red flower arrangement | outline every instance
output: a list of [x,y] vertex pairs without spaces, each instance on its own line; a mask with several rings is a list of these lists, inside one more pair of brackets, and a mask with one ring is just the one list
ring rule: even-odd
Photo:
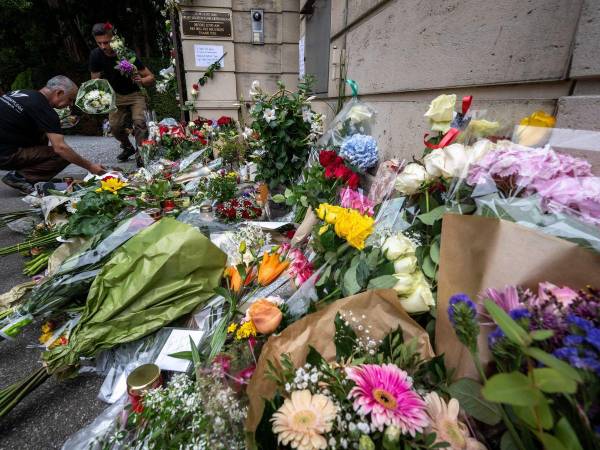
[[241,199],[234,199],[218,204],[215,211],[218,217],[227,221],[252,220],[259,218],[263,211],[258,207],[254,201],[246,198]]
[[319,153],[319,162],[325,169],[325,177],[328,179],[334,179],[341,180],[347,186],[354,190],[357,189],[360,181],[360,176],[349,167],[346,165],[345,161],[332,150],[324,150]]
[[225,116],[221,116],[217,121],[217,125],[220,127],[227,126],[231,125],[233,123],[233,119],[231,117]]

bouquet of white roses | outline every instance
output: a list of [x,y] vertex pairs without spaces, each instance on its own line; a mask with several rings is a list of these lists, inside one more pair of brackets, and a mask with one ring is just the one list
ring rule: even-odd
[[78,92],[75,103],[81,110],[89,114],[104,114],[112,112],[116,110],[116,104],[115,93],[107,80],[101,79],[94,79],[83,83]]

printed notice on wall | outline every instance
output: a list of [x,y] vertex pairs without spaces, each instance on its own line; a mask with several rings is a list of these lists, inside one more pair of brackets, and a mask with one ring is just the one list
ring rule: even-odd
[[[195,61],[196,67],[207,67],[214,63],[218,60],[223,57],[224,51],[224,47],[217,45],[194,45]],[[220,66],[224,68],[224,58],[220,62]]]
[[300,38],[298,47],[299,53],[299,78],[301,79],[304,77],[305,73],[305,37],[304,35]]

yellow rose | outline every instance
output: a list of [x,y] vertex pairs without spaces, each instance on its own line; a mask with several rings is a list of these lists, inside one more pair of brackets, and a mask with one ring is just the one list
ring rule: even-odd
[[447,132],[450,128],[451,123],[453,119],[456,100],[456,95],[450,95],[442,94],[434,99],[431,103],[425,115],[429,120],[431,131],[439,131],[443,133]]
[[500,128],[499,122],[494,122],[482,119],[478,120],[471,120],[469,124],[467,129],[467,133],[471,133],[473,135],[477,138],[491,136],[498,132]]
[[555,126],[556,120],[553,116],[549,115],[542,110],[538,110],[529,116],[522,119],[519,125],[525,126],[538,127],[542,127],[551,128]]

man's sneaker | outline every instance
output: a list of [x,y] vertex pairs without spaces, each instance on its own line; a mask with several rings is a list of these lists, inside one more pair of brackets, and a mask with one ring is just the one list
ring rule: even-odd
[[130,148],[124,148],[121,153],[117,156],[117,159],[121,162],[126,162],[129,158],[130,157],[134,155],[136,151],[133,147],[128,147]]
[[15,172],[9,172],[1,179],[3,183],[17,190],[26,195],[31,194],[34,190],[33,185],[23,177]]

